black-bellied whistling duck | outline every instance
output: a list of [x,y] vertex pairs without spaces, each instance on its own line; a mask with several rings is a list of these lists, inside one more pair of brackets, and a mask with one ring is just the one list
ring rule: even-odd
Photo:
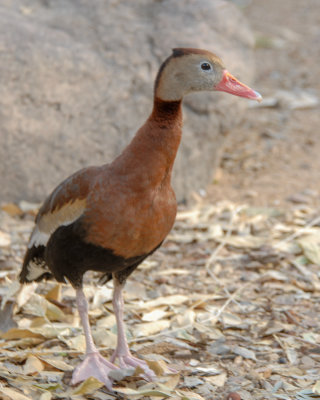
[[[60,282],[69,281],[76,290],[77,305],[86,340],[86,355],[84,361],[75,369],[72,379],[73,385],[93,375],[111,389],[112,383],[108,375],[110,370],[119,368],[112,363],[118,358],[120,368],[140,366],[143,370],[144,376],[152,379],[154,375],[146,363],[131,354],[126,339],[123,320],[123,306],[122,289],[127,278],[143,260],[160,246],[170,231],[174,223],[177,209],[175,194],[171,186],[171,172],[182,134],[182,112],[181,105],[184,95],[197,91],[223,91],[239,96],[260,101],[261,95],[241,83],[226,70],[221,60],[214,54],[204,50],[176,48],[172,54],[161,66],[155,82],[153,111],[127,147],[112,163],[80,170],[61,183],[47,198],[38,213],[23,264],[20,281],[24,283],[53,277]],[[93,342],[88,319],[88,305],[83,290],[83,276],[87,270],[101,271],[104,282],[112,278],[114,283],[113,305],[117,323],[117,345],[110,363],[101,356]]]

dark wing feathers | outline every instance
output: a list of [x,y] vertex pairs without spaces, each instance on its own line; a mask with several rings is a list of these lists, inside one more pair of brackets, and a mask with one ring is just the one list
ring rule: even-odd
[[30,237],[28,247],[24,258],[23,267],[20,276],[20,282],[28,282],[45,278],[51,275],[45,260],[45,251],[46,245],[50,237],[56,229],[63,225],[69,225],[80,217],[84,212],[86,205],[86,199],[90,191],[91,185],[95,178],[99,172],[99,167],[90,167],[81,170],[72,175],[60,184],[47,198],[40,209],[36,217],[34,229]]

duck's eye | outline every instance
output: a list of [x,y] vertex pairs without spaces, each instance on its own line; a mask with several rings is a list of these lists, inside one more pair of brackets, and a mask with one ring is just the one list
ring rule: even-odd
[[206,71],[211,70],[211,65],[209,63],[205,62],[201,64],[201,69]]

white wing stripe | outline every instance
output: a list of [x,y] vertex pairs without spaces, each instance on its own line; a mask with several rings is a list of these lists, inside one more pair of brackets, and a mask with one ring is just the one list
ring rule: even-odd
[[33,231],[28,244],[28,248],[30,248],[34,246],[37,247],[41,245],[46,246],[47,243],[50,236],[50,234],[46,233],[40,231],[37,226],[36,226],[34,230]]
[[64,206],[56,211],[52,212],[42,215],[37,223],[31,236],[29,241],[28,248],[35,247],[42,245],[46,246],[47,243],[51,235],[55,230],[61,226],[66,226],[72,224],[76,220],[82,215],[85,208],[86,203],[85,199],[80,200],[78,199],[73,202],[65,204]]

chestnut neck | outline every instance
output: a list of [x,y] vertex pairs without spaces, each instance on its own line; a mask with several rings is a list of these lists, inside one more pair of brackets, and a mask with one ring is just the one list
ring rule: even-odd
[[167,123],[166,127],[170,126],[172,122],[176,123],[177,121],[181,123],[182,119],[182,111],[181,106],[182,100],[168,101],[162,99],[155,96],[154,101],[153,109],[149,119],[163,123]]
[[113,164],[121,174],[126,175],[127,179],[136,182],[135,186],[139,186],[144,184],[144,180],[138,178],[144,176],[151,186],[156,186],[163,183],[164,179],[170,182],[172,168],[181,139],[182,129],[182,113],[181,100],[175,101],[163,101],[162,99],[155,97],[153,109],[151,114],[145,123],[138,131],[128,146],[119,157],[115,160]]
[[182,131],[182,100],[172,101],[165,101],[155,96],[153,110],[147,122],[149,126],[149,133],[147,134],[150,141],[152,141],[154,151],[158,153],[159,156],[164,158],[166,167],[171,172],[181,139]]

